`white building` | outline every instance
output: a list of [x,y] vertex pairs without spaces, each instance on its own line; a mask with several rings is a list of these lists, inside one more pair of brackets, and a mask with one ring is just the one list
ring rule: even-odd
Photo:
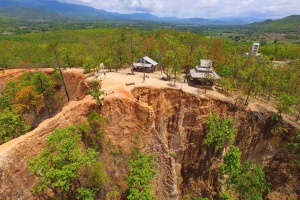
[[253,43],[251,53],[253,55],[257,55],[258,53],[259,47],[259,43]]
[[140,62],[134,62],[133,65],[133,70],[136,71],[143,71],[145,70],[147,72],[152,72],[157,68],[155,67],[159,64],[157,62],[147,56],[145,56],[138,61]]
[[196,83],[194,84],[207,85],[212,85],[214,80],[220,80],[220,78],[214,70],[212,66],[212,60],[202,59],[200,61],[200,65],[197,65],[194,69],[190,70],[191,80],[192,80]]

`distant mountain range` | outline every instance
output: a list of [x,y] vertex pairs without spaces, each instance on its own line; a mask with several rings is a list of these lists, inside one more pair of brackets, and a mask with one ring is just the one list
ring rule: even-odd
[[300,29],[300,15],[293,15],[286,17],[282,19],[276,20],[269,20],[271,19],[265,20],[267,21],[253,23],[248,25],[248,27],[260,28],[264,28],[285,29]]
[[[69,20],[71,19],[81,21],[98,21],[107,22],[124,21],[122,22],[131,21],[146,21],[157,22],[174,23],[186,25],[244,25],[249,24],[255,22],[261,22],[265,19],[247,17],[226,18],[208,19],[200,18],[196,18],[182,19],[174,17],[158,17],[149,13],[145,13],[123,14],[101,10],[86,6],[66,3],[61,3],[57,1],[53,0],[0,0],[0,16],[4,16],[13,18],[17,19],[28,20],[36,19],[45,20]],[[255,24],[252,26],[260,26],[259,24]]]

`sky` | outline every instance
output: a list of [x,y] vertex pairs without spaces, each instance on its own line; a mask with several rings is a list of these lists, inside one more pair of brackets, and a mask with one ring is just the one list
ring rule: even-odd
[[168,17],[191,18],[195,17],[204,18],[233,17],[239,16],[240,17],[255,17],[272,19],[276,19],[295,14],[300,14],[300,0],[151,0],[153,1],[145,0],[57,0],[60,2],[71,3],[90,6],[98,9],[102,9],[111,12],[128,13],[147,12],[160,17]]

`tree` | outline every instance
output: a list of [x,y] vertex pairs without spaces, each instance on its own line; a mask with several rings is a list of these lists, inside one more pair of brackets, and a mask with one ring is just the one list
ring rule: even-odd
[[93,187],[92,188],[88,187],[80,180],[79,173],[82,168],[89,166],[96,162],[97,153],[92,149],[84,149],[80,141],[81,135],[77,133],[75,125],[70,127],[63,129],[56,129],[53,134],[48,137],[46,143],[46,147],[39,156],[30,158],[28,161],[29,165],[29,170],[33,172],[40,180],[40,182],[34,189],[35,192],[42,192],[47,188],[51,190],[57,199],[92,199],[98,189]]
[[49,47],[50,50],[53,50],[57,64],[60,75],[60,77],[64,87],[66,94],[68,103],[70,100],[70,99],[68,91],[63,75],[59,61],[58,56],[57,49],[56,49],[58,44],[56,43],[52,43],[54,44],[50,44]]
[[214,68],[217,70],[221,67],[224,61],[224,41],[220,39],[214,39],[209,49],[209,54],[213,63],[214,63]]
[[4,90],[3,90],[1,95],[0,96],[0,111],[4,110],[5,109],[11,109],[13,102],[13,100],[18,90],[15,82],[11,80],[5,84]]
[[122,67],[126,58],[126,53],[125,47],[126,41],[127,37],[126,39],[125,29],[119,29],[115,31],[114,35],[116,39],[113,40],[112,43],[113,52],[116,66],[116,73],[118,69],[118,67]]
[[[82,167],[79,173],[80,175],[79,179],[81,183],[85,186],[85,189],[81,188],[80,189],[85,193],[79,192],[79,197],[84,200],[89,199],[86,197],[88,197],[92,200],[94,200],[94,195],[92,195],[96,192],[100,192],[101,188],[105,187],[110,181],[109,176],[106,174],[105,169],[105,165],[103,162],[99,161],[98,162],[94,162],[89,165],[84,165],[86,166]],[[87,188],[89,189],[87,191],[86,187]],[[92,189],[92,192],[89,191]]]
[[225,174],[226,176],[226,174],[230,176],[226,181],[227,186],[228,185],[233,184],[236,182],[236,175],[240,174],[239,173],[239,170],[241,166],[241,159],[240,161],[241,154],[239,148],[235,146],[231,146],[230,149],[226,154],[224,158],[223,163],[220,168],[221,179],[222,177],[223,179]]
[[268,182],[266,181],[264,172],[260,165],[253,165],[252,161],[248,161],[244,164],[241,163],[240,156],[241,154],[238,148],[234,146],[225,154],[224,161],[220,168],[221,173],[221,177],[223,180],[226,176],[225,183],[228,189],[233,189],[240,199],[248,199],[252,200],[263,199],[263,194],[268,191],[270,186]]
[[269,191],[269,183],[266,181],[264,172],[261,167],[262,166],[255,165],[250,161],[249,161],[247,162],[241,166],[239,174],[236,177],[236,182],[233,187],[234,187],[235,191],[238,192],[241,199],[258,200],[263,199],[263,193]]
[[278,102],[277,111],[279,116],[281,116],[282,113],[291,114],[293,114],[295,112],[293,108],[292,107],[295,103],[296,105],[297,99],[295,97],[287,94],[281,94],[278,98]]
[[179,47],[180,52],[179,54],[181,62],[181,64],[185,69],[185,77],[184,81],[186,81],[189,71],[192,67],[195,67],[192,65],[197,64],[193,61],[197,60],[198,62],[199,60],[201,57],[201,56],[194,59],[195,57],[195,52],[196,52],[199,41],[197,39],[196,35],[192,33],[193,34],[188,34],[183,36],[183,42],[182,40],[183,46],[182,44],[180,49]]
[[174,86],[176,86],[176,80],[180,79],[181,66],[180,63],[179,58],[175,52],[175,55],[172,68],[172,72],[174,75]]
[[103,132],[104,134],[103,124],[105,120],[102,116],[97,113],[98,112],[93,111],[92,113],[88,115],[87,119],[87,123],[83,124],[84,125],[79,126],[79,130],[82,135],[82,140],[85,144],[88,147],[93,148],[98,151],[102,150],[103,146],[103,139],[104,141]]
[[292,153],[296,155],[296,161],[299,165],[300,161],[300,131],[299,131],[297,132],[296,132],[294,136],[292,141],[289,143],[288,144],[289,149]]
[[18,115],[14,113],[8,109],[4,109],[1,113],[0,111],[0,144],[1,144],[19,136],[25,133],[29,128],[29,126],[24,123],[24,120],[21,115]]
[[[167,76],[167,80],[170,80],[171,78],[171,72],[173,68],[175,59],[176,55],[175,51],[173,50],[167,50],[165,53],[164,58],[163,56],[162,61],[164,68],[164,72]],[[178,69],[177,65],[175,69]]]
[[247,92],[247,96],[245,101],[245,105],[249,104],[248,103],[248,100],[253,89],[254,89],[254,85],[255,81],[257,78],[257,72],[258,72],[260,67],[263,63],[259,60],[258,61],[256,64],[253,65],[256,65],[254,71],[252,75],[247,78],[250,80],[249,88]]
[[150,200],[155,199],[151,191],[152,185],[151,187],[150,182],[153,178],[153,177],[156,173],[156,172],[153,168],[155,165],[154,159],[154,155],[152,154],[148,156],[144,153],[140,153],[136,158],[130,161],[130,168],[131,170],[128,176],[127,182],[128,188],[128,192],[127,199],[130,200]]
[[104,98],[101,97],[100,99],[100,96],[104,95],[104,91],[101,90],[97,87],[93,89],[94,90],[89,91],[89,94],[94,98],[92,99],[96,100],[97,104],[100,108],[102,107]]
[[235,123],[234,119],[229,118],[225,118],[219,117],[218,113],[214,113],[212,114],[207,115],[206,123],[207,129],[207,133],[204,139],[204,143],[208,145],[212,145],[213,151],[218,150],[223,146],[225,141],[233,142],[233,137],[237,132],[237,130],[233,127]]
[[86,73],[90,73],[94,68],[94,73],[95,71],[95,63],[93,59],[94,58],[88,57],[85,59],[85,62],[83,66],[83,68],[85,72]]
[[26,72],[20,76],[18,81],[21,88],[25,87],[26,86],[34,86],[37,93],[45,95],[49,90],[49,89],[53,87],[53,83],[49,77],[43,73],[41,72]]
[[41,106],[43,103],[44,98],[42,94],[39,94],[35,92],[35,87],[33,86],[27,86],[23,88],[18,92],[17,92],[16,96],[14,100],[13,109],[13,111],[17,113],[22,114],[28,111],[33,111],[35,115],[36,118],[37,116],[37,108]]
[[69,47],[64,47],[60,49],[62,56],[61,56],[65,64],[71,69],[73,67],[75,67],[75,57],[74,53],[70,51]]

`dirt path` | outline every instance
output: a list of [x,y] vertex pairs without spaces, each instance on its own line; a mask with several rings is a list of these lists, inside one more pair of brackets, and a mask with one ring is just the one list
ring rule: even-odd
[[[204,91],[205,90],[189,86],[188,83],[183,82],[185,74],[181,74],[181,82],[176,82],[175,87],[173,81],[165,81],[160,79],[166,75],[161,73],[159,70],[153,73],[146,74],[147,76],[144,82],[144,73],[140,72],[135,72],[135,75],[127,75],[131,72],[130,69],[125,69],[123,70],[119,70],[119,72],[111,72],[101,73],[94,76],[88,78],[89,81],[96,80],[102,80],[102,89],[109,95],[107,96],[114,95],[112,96],[121,95],[116,91],[123,92],[127,91],[128,96],[131,95],[130,91],[135,87],[149,87],[166,88],[181,89],[186,92],[203,96],[204,97],[206,96],[214,99],[223,100],[227,100],[232,99],[218,92],[210,90]],[[132,84],[127,86],[126,84]]]

